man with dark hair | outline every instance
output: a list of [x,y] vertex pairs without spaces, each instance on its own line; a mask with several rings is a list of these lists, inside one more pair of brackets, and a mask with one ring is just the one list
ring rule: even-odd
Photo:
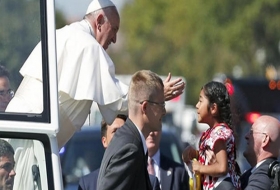
[[14,94],[10,87],[10,75],[8,70],[2,65],[0,65],[0,112],[4,112],[7,106],[12,98]]
[[118,114],[116,118],[112,124],[110,125],[106,123],[104,119],[101,122],[101,140],[104,147],[105,148],[107,148],[110,142],[113,137],[113,136],[117,130],[119,128],[124,124],[127,118],[127,116],[122,114]]
[[2,139],[0,139],[0,190],[13,190],[14,178],[16,174],[14,170],[15,161],[14,160],[14,150],[12,146],[6,141]]
[[[128,116],[119,114],[116,118],[111,125],[107,124],[104,119],[101,122],[101,140],[103,145],[105,149],[107,148],[114,134],[117,130],[119,128],[124,124]],[[97,180],[99,172],[99,168],[94,171],[82,177],[79,181],[79,185],[78,190],[95,190],[97,185]]]

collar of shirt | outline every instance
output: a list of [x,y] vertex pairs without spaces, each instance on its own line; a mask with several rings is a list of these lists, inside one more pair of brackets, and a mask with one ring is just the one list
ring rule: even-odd
[[152,156],[154,157],[152,157],[156,165],[159,166],[160,164],[160,150],[159,150]]
[[158,148],[158,151],[154,154],[152,158],[154,161],[155,176],[157,177],[160,183],[160,187],[161,187],[161,183],[160,172],[160,151]]
[[95,37],[94,32],[92,27],[88,20],[84,19],[83,22],[84,20],[87,25],[90,33],[95,39]]
[[142,132],[138,127],[137,125],[136,127],[140,135],[144,150],[144,154],[146,155],[147,151],[147,147],[146,143],[145,138]]
[[257,168],[258,167],[267,159],[263,160],[257,163],[257,164],[251,171],[252,174]]

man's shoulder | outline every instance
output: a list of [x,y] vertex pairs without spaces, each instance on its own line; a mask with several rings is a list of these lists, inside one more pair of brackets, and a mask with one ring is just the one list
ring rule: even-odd
[[270,158],[266,160],[258,167],[253,172],[249,177],[248,181],[248,185],[247,185],[246,189],[254,189],[254,187],[258,187],[264,189],[270,188],[273,183],[273,179],[271,179],[268,175],[268,168],[270,163],[276,159],[270,159]]
[[99,172],[100,168],[99,168],[95,170],[86,175],[81,177],[80,180],[81,182],[81,180],[86,181],[90,181],[96,178],[97,179]]
[[90,173],[86,175],[81,177],[79,181],[79,189],[96,189],[98,176],[99,172],[99,168]]

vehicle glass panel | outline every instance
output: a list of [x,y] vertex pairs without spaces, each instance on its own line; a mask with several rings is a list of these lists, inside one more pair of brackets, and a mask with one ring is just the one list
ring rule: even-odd
[[[15,160],[14,170],[16,174],[14,177],[14,185],[13,189],[39,189],[44,190],[53,189],[53,182],[52,175],[51,158],[50,147],[48,138],[44,135],[28,134],[21,133],[21,134],[2,132],[0,139],[8,142],[12,147],[14,151],[14,162]],[[14,138],[13,136],[22,137],[20,138]]]
[[[23,0],[19,1],[13,0],[2,0],[0,3],[0,45],[1,49],[0,54],[0,64],[6,68],[9,73],[9,84],[2,86],[0,76],[0,119],[4,120],[33,121],[45,121],[49,122],[48,105],[49,100],[47,98],[47,82],[48,76],[46,75],[48,67],[47,61],[46,32],[46,8],[44,0]],[[23,69],[24,64],[29,58],[29,56],[35,47],[41,40],[42,42],[39,46],[38,55],[29,60],[35,64]],[[32,83],[32,85],[27,86],[21,85],[23,79],[23,75],[29,75],[33,73],[38,77]],[[30,106],[34,106],[28,101],[32,99],[39,99],[35,104],[42,105],[37,109],[31,109]],[[43,68],[41,65],[43,62]],[[22,103],[24,99],[24,105]],[[41,93],[36,93],[41,91]]]

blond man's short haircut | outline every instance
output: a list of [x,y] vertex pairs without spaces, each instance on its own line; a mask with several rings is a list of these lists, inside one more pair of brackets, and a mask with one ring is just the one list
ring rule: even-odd
[[133,75],[129,86],[128,97],[128,101],[129,111],[131,111],[134,109],[135,105],[140,103],[141,101],[146,100],[152,100],[156,97],[159,92],[163,93],[164,89],[164,85],[162,79],[155,73],[149,70],[140,70]]

